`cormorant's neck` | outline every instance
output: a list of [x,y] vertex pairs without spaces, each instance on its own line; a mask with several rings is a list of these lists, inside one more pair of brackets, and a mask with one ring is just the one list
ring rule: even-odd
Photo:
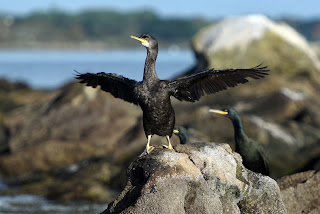
[[155,68],[155,64],[157,57],[158,52],[158,48],[157,47],[152,49],[147,48],[147,55],[145,63],[144,72],[143,80],[146,81],[151,82],[149,81],[159,80],[159,79],[156,73]]
[[245,134],[242,127],[242,123],[240,117],[234,117],[236,118],[231,118],[234,128],[234,132],[235,136],[236,139],[240,139],[246,136],[245,135]]
[[181,144],[187,144],[189,141],[189,137],[186,133],[185,135],[179,135],[179,137]]

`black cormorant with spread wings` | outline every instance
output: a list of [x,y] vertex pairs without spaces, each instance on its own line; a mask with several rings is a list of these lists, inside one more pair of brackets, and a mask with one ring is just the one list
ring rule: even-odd
[[148,154],[153,148],[150,144],[151,137],[155,134],[161,136],[166,136],[168,143],[167,149],[173,149],[170,141],[173,131],[175,123],[175,114],[171,104],[170,97],[172,96],[181,101],[186,101],[193,102],[197,101],[206,94],[212,94],[226,89],[229,87],[234,87],[241,83],[243,84],[248,82],[247,78],[259,79],[268,74],[267,66],[262,67],[261,64],[255,67],[247,69],[225,69],[221,70],[211,69],[205,70],[196,74],[183,77],[173,80],[160,80],[155,70],[155,64],[158,52],[158,42],[154,37],[148,34],[144,34],[139,37],[131,36],[131,38],[138,40],[147,50],[147,56],[145,62],[143,80],[139,82],[113,73],[92,73],[78,74],[77,79],[81,80],[80,83],[84,83],[88,86],[96,87],[99,85],[103,91],[109,92],[115,97],[140,106],[143,112],[143,125],[147,140],[146,150]]
[[243,165],[247,168],[255,172],[261,173],[265,175],[269,175],[269,169],[266,156],[263,147],[258,143],[247,136],[243,130],[242,125],[241,119],[238,113],[235,109],[231,108],[225,108],[221,110],[213,109],[208,110],[211,112],[217,113],[229,118],[232,122],[234,127],[235,149],[235,151],[241,155],[243,160]]

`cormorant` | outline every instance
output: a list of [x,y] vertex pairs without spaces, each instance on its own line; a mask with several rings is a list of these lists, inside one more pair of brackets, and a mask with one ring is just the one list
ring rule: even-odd
[[185,127],[181,126],[175,126],[173,132],[176,136],[178,136],[180,140],[180,144],[187,144],[189,141],[189,135],[188,131]]
[[224,108],[220,110],[212,109],[208,111],[215,113],[217,113],[229,118],[232,122],[234,127],[235,149],[235,151],[241,155],[243,160],[243,165],[247,168],[255,172],[261,173],[265,175],[269,175],[269,170],[266,156],[262,146],[258,143],[247,136],[242,128],[242,124],[241,119],[238,113],[235,109],[231,108]]
[[139,82],[113,73],[106,73],[102,72],[96,74],[92,73],[78,74],[76,78],[81,80],[80,83],[86,83],[87,86],[97,87],[99,85],[103,91],[109,92],[115,97],[140,106],[143,112],[143,127],[148,140],[146,147],[147,154],[154,148],[150,144],[151,137],[155,134],[161,136],[166,136],[168,143],[167,149],[173,149],[170,141],[175,123],[175,115],[171,104],[170,97],[173,96],[181,101],[185,101],[194,102],[200,99],[203,95],[216,93],[230,87],[234,87],[241,83],[243,84],[249,81],[245,78],[261,79],[268,74],[267,66],[262,67],[261,64],[255,67],[247,69],[222,69],[224,70],[209,69],[199,73],[175,79],[171,81],[167,80],[160,80],[157,75],[155,69],[155,64],[158,52],[158,42],[154,37],[148,34],[144,34],[139,37],[131,36],[131,38],[138,40],[147,50],[147,56],[145,62],[143,80]]

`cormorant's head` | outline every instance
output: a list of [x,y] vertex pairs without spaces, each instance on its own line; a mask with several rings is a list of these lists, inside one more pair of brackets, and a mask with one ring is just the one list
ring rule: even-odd
[[156,39],[152,36],[148,34],[144,34],[139,37],[138,37],[131,35],[131,38],[135,39],[141,42],[141,44],[147,48],[151,49],[158,48],[158,43]]
[[235,109],[231,108],[224,108],[220,110],[216,109],[209,109],[209,112],[220,114],[231,119],[235,119],[233,118],[239,117],[237,111]]
[[175,126],[173,132],[173,133],[179,137],[181,145],[182,144],[187,144],[189,141],[189,134],[187,129],[181,126]]

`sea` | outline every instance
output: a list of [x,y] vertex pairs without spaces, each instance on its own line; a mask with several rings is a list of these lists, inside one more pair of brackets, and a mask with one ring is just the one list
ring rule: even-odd
[[[115,73],[138,81],[142,80],[143,75],[144,63],[146,56],[146,50],[143,48],[139,49],[117,50],[0,50],[0,78],[4,78],[12,82],[23,82],[35,89],[54,90],[74,80],[76,72],[84,73],[89,72],[96,73],[100,72],[111,73]],[[107,202],[103,204],[99,204],[91,202],[67,202],[63,203],[48,200],[42,196],[32,195],[23,195],[15,194],[16,191],[2,183],[0,178],[0,214],[6,213],[15,214],[63,214],[100,213],[107,208]],[[157,73],[160,79],[169,79],[185,71],[194,65],[195,61],[192,51],[190,50],[174,47],[168,49],[159,51],[156,67]]]
[[[4,78],[13,82],[23,82],[35,89],[56,89],[71,81],[74,81],[76,72],[84,73],[89,72],[96,73],[100,72],[111,73],[115,73],[138,81],[142,81],[144,64],[146,56],[146,50],[142,47],[141,49],[111,50],[0,50],[0,78]],[[172,47],[159,52],[156,64],[157,73],[160,79],[167,79],[179,74],[192,66],[195,62],[192,51],[187,49],[181,49],[177,47]]]
[[[51,201],[41,196],[26,194],[14,194],[15,188],[9,187],[0,180],[0,214],[92,214],[96,213],[97,214],[103,212],[107,207],[107,202],[105,203],[83,202],[64,202],[66,203]],[[2,194],[6,192],[8,194]]]

